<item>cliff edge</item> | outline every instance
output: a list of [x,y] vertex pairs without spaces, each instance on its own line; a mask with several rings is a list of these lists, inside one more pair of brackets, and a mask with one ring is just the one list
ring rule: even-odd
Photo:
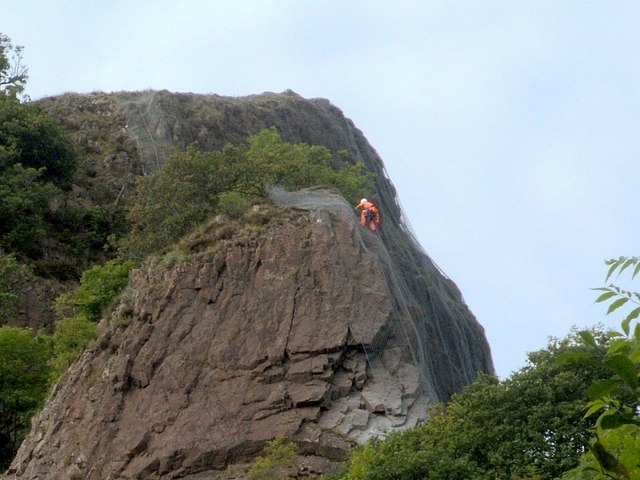
[[142,94],[113,94],[106,103],[128,121],[126,128],[138,147],[138,164],[143,171],[162,164],[170,146],[195,140],[210,149],[275,124],[287,141],[302,141],[348,151],[378,175],[375,195],[385,222],[379,235],[363,230],[358,224],[351,207],[338,195],[327,190],[271,191],[271,202],[256,205],[241,219],[214,218],[179,243],[174,250],[134,271],[129,287],[102,322],[102,336],[60,380],[12,464],[6,478],[192,478],[223,472],[231,465],[249,461],[268,440],[284,433],[298,444],[308,475],[332,471],[353,445],[391,429],[410,428],[425,418],[427,405],[447,399],[482,372],[493,372],[490,350],[483,331],[455,286],[420,248],[405,218],[380,158],[350,121],[325,100],[305,100],[291,92],[236,99],[157,92]]

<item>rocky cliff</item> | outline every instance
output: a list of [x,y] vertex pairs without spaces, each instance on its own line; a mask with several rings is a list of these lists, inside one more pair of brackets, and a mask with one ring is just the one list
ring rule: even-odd
[[444,400],[474,379],[479,371],[493,372],[490,351],[483,331],[455,287],[422,250],[411,233],[380,158],[355,126],[326,100],[306,100],[291,92],[236,98],[147,92],[86,96],[69,96],[48,100],[53,105],[90,105],[100,115],[125,123],[112,128],[124,141],[113,143],[100,168],[122,170],[110,177],[127,187],[132,177],[160,166],[173,146],[182,147],[196,140],[206,148],[217,148],[228,142],[241,142],[262,128],[276,125],[285,140],[324,145],[334,151],[344,149],[378,175],[375,195],[385,221],[381,233],[373,234],[360,228],[349,205],[335,193],[319,190],[290,192],[274,189],[270,203],[256,205],[242,220],[214,219],[177,245],[175,250],[135,271],[127,291],[102,322],[102,336],[58,384],[9,470],[9,478],[203,478],[225,470],[231,465],[249,461],[268,440],[284,433],[298,443],[307,473],[330,472],[354,444],[390,429],[407,428],[424,419],[427,404]]

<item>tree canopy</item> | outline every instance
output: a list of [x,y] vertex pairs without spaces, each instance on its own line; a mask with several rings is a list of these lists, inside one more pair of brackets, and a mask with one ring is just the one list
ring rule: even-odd
[[37,105],[29,103],[20,103],[14,98],[4,95],[0,95],[0,172],[6,171],[17,164],[21,164],[24,168],[43,169],[43,180],[49,181],[59,186],[64,186],[71,180],[77,165],[76,153],[69,137],[55,120],[41,111]]
[[[451,402],[435,406],[424,424],[406,432],[393,433],[385,440],[374,440],[354,452],[344,473],[339,478],[351,480],[432,479],[468,480],[489,478],[506,480],[532,478],[541,479],[554,479],[575,466],[587,446],[593,421],[583,418],[583,409],[587,396],[587,388],[598,379],[606,378],[608,372],[600,365],[598,356],[594,356],[587,366],[557,363],[556,358],[562,354],[586,351],[578,335],[574,333],[563,340],[551,339],[546,349],[530,353],[527,366],[503,381],[484,375],[460,393],[453,396]],[[604,355],[609,336],[595,328],[593,334],[600,357]]]
[[77,165],[77,157],[74,146],[67,134],[54,119],[43,113],[37,105],[20,101],[17,95],[23,91],[27,78],[27,69],[21,63],[22,47],[14,47],[7,36],[0,33],[0,246],[9,251],[33,257],[37,256],[35,245],[56,230],[51,223],[54,216],[51,207],[52,200],[70,185]]

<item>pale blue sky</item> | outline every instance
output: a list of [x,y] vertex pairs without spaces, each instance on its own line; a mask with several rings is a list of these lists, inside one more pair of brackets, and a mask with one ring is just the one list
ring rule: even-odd
[[565,337],[572,325],[583,327],[602,322],[615,328],[620,318],[607,318],[590,288],[603,284],[605,258],[637,254],[639,228],[638,159],[640,152],[640,1],[490,1],[256,0],[252,1],[78,0],[0,0],[0,30],[25,47],[24,59],[31,73],[27,91],[33,99],[68,92],[162,89],[237,96],[290,89],[308,98],[326,97],[355,122],[382,157],[423,248],[458,285],[470,307],[485,328],[500,377],[525,366],[526,352],[545,347],[549,336]]

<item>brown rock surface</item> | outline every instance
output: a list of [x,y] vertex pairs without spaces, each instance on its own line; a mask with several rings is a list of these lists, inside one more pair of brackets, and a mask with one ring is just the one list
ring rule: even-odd
[[[238,458],[247,458],[259,450],[263,442],[283,433],[305,444],[305,452],[341,461],[351,443],[366,434],[370,415],[406,416],[411,404],[403,403],[400,383],[394,379],[397,392],[380,393],[383,383],[367,379],[365,350],[388,324],[393,310],[387,285],[379,261],[366,250],[361,232],[352,219],[343,214],[319,211],[295,214],[291,223],[270,225],[266,232],[250,242],[223,249],[208,261],[188,261],[158,276],[148,268],[136,272],[133,279],[135,295],[131,324],[124,329],[110,328],[100,349],[88,351],[59,384],[51,401],[35,421],[34,432],[22,447],[10,471],[21,478],[63,478],[79,468],[84,478],[174,478],[205,470],[221,469]],[[376,367],[376,376],[391,375],[381,364]],[[376,398],[376,409],[366,405],[370,397]],[[323,418],[336,417],[331,428]]]
[[[239,138],[276,123],[286,140],[325,144],[332,149],[344,148],[378,174],[376,193],[385,221],[379,236],[359,228],[350,207],[341,197],[318,190],[294,194],[274,190],[273,201],[296,209],[272,209],[254,234],[237,236],[214,246],[198,240],[199,249],[165,271],[150,263],[132,275],[130,298],[113,312],[132,311],[127,325],[104,318],[104,336],[59,382],[11,466],[7,478],[37,479],[200,478],[251,460],[266,441],[284,433],[299,444],[313,472],[331,470],[354,444],[390,429],[408,428],[425,419],[427,404],[446,399],[482,371],[493,372],[490,353],[482,328],[468,309],[454,283],[441,273],[413,238],[379,157],[349,120],[325,100],[306,101],[292,92],[236,99],[179,95],[160,92],[146,96],[127,94],[129,131],[135,138],[145,169],[161,163],[164,150],[195,137],[203,145],[213,147],[223,140]],[[136,123],[137,114],[149,127],[146,141]]]

